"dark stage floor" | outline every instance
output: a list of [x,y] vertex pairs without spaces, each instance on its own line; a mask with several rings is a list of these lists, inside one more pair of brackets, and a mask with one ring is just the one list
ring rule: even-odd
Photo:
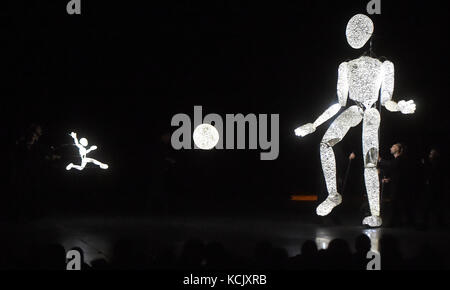
[[[341,219],[340,225],[333,224],[333,221],[322,221],[315,219],[309,219],[296,215],[266,213],[260,214],[230,217],[210,216],[183,216],[123,217],[75,216],[71,218],[48,217],[33,221],[16,223],[1,221],[3,248],[10,246],[28,248],[34,243],[58,243],[63,245],[66,251],[74,247],[81,247],[85,253],[85,260],[88,264],[97,259],[111,260],[114,245],[119,241],[123,240],[132,241],[131,245],[145,251],[152,251],[170,248],[178,255],[185,242],[191,239],[198,239],[206,243],[214,241],[220,242],[226,249],[235,254],[245,257],[252,257],[256,244],[265,241],[270,242],[274,246],[284,248],[290,257],[300,254],[301,245],[307,240],[314,240],[319,249],[326,247],[329,241],[336,238],[346,239],[354,252],[354,239],[362,233],[370,235],[373,249],[377,250],[379,238],[387,233],[397,238],[403,256],[407,259],[411,258],[418,254],[423,244],[427,244],[438,251],[444,261],[450,261],[450,232],[445,229],[437,229],[419,230],[412,228],[389,228],[369,229],[358,225],[358,221],[351,219]],[[445,262],[445,267],[450,269],[450,262]]]

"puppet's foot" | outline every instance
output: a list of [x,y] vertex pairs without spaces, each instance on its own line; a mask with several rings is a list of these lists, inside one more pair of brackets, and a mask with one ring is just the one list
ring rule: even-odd
[[378,227],[382,225],[382,221],[381,217],[377,216],[368,216],[364,218],[362,224],[367,225],[371,227]]
[[66,170],[70,170],[72,168],[73,164],[71,162],[68,166],[67,164]]
[[338,205],[342,202],[342,198],[340,194],[337,193],[333,195],[329,195],[326,200],[321,203],[317,208],[316,211],[317,215],[321,216],[325,216],[329,214],[332,210],[332,209]]
[[108,167],[108,165],[106,164],[102,164],[101,163],[100,168],[105,169],[109,168]]

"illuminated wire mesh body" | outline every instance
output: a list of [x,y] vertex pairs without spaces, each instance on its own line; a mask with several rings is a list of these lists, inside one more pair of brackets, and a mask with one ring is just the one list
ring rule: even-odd
[[[337,92],[338,98],[338,103],[331,106],[313,123],[306,124],[294,130],[297,136],[304,136],[315,131],[318,126],[337,114],[340,109],[346,105],[348,97],[354,104],[341,113],[332,123],[324,135],[320,144],[320,152],[322,167],[329,196],[316,209],[317,214],[321,216],[329,214],[333,208],[341,203],[343,197],[337,192],[335,156],[332,147],[342,140],[350,128],[356,126],[362,122],[362,141],[364,164],[364,176],[371,215],[363,219],[363,224],[374,227],[381,226],[379,194],[379,179],[377,169],[377,164],[379,147],[378,140],[378,130],[380,123],[380,114],[374,105],[380,99],[381,104],[391,111],[400,111],[405,114],[409,114],[415,112],[415,104],[411,101],[401,101],[397,103],[391,100],[394,87],[394,65],[389,61],[382,62],[372,57],[363,56],[348,62],[341,63],[338,70]],[[347,26],[347,40],[352,48],[361,48],[369,39],[373,31],[373,22],[366,16],[359,14],[352,17]]]

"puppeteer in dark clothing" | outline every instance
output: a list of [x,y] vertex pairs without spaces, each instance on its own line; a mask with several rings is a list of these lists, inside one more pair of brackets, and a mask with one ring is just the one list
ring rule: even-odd
[[428,224],[434,216],[438,224],[443,225],[445,222],[445,213],[446,209],[445,206],[447,202],[445,194],[444,177],[445,179],[444,169],[442,165],[442,162],[437,151],[433,149],[431,150],[428,158],[423,160],[422,161],[423,183],[424,187],[422,191],[423,196],[422,196],[421,200],[424,216],[424,223]]
[[14,168],[13,179],[15,189],[15,201],[13,206],[16,213],[14,213],[22,217],[27,216],[27,217],[35,215],[36,207],[42,189],[40,180],[41,178],[43,161],[40,152],[39,147],[35,145],[31,146],[23,142],[19,142],[16,146],[14,154],[15,164]]
[[15,191],[11,206],[13,215],[20,218],[25,218],[34,217],[40,214],[39,204],[43,194],[43,180],[46,174],[45,158],[46,154],[44,145],[39,141],[42,134],[42,128],[38,125],[31,125],[25,136],[24,136],[16,142],[13,154],[14,163],[13,167],[12,180]]
[[382,182],[382,188],[383,190],[382,195],[383,205],[382,209],[388,220],[387,224],[392,226],[404,223],[410,223],[414,221],[412,214],[413,208],[413,198],[410,186],[412,177],[409,163],[406,157],[402,154],[390,160],[381,159],[378,163]]

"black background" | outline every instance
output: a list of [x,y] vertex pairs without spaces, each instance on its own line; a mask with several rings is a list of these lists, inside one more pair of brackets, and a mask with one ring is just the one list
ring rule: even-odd
[[[96,211],[113,209],[116,213],[143,208],[159,176],[160,161],[164,154],[172,156],[177,162],[171,174],[171,202],[181,201],[178,209],[222,208],[230,213],[244,203],[247,209],[269,207],[288,199],[292,193],[324,194],[319,155],[319,143],[330,121],[324,124],[312,135],[299,139],[293,132],[299,125],[313,121],[330,105],[336,102],[337,67],[343,61],[359,57],[368,47],[356,51],[349,47],[345,38],[345,26],[355,13],[366,13],[366,1],[127,1],[82,1],[82,15],[67,15],[65,1],[2,1],[0,12],[1,57],[1,115],[8,144],[13,144],[29,122],[39,122],[45,127],[42,142],[58,148],[63,160],[52,168],[58,195],[63,199],[84,196],[83,203],[74,207],[79,210],[89,207]],[[448,10],[438,1],[382,1],[382,14],[370,16],[376,25],[373,46],[376,55],[391,60],[396,68],[395,100],[413,98],[418,106],[413,116],[389,112],[383,108],[380,143],[381,155],[388,157],[391,144],[400,141],[405,142],[416,160],[424,156],[431,145],[437,144],[444,148],[448,132],[447,100],[449,96]],[[187,113],[193,118],[193,105],[202,105],[204,114],[249,113],[280,114],[280,155],[275,161],[259,161],[259,150],[172,151],[160,141],[162,136],[173,131],[169,122],[175,113]],[[109,170],[91,169],[80,172],[66,172],[63,167],[76,158],[76,151],[65,145],[72,142],[68,134],[73,130],[100,148],[92,156],[111,165]],[[339,170],[345,170],[347,156],[352,150],[358,154],[352,167],[353,195],[362,194],[361,126],[357,126],[336,148]]]

